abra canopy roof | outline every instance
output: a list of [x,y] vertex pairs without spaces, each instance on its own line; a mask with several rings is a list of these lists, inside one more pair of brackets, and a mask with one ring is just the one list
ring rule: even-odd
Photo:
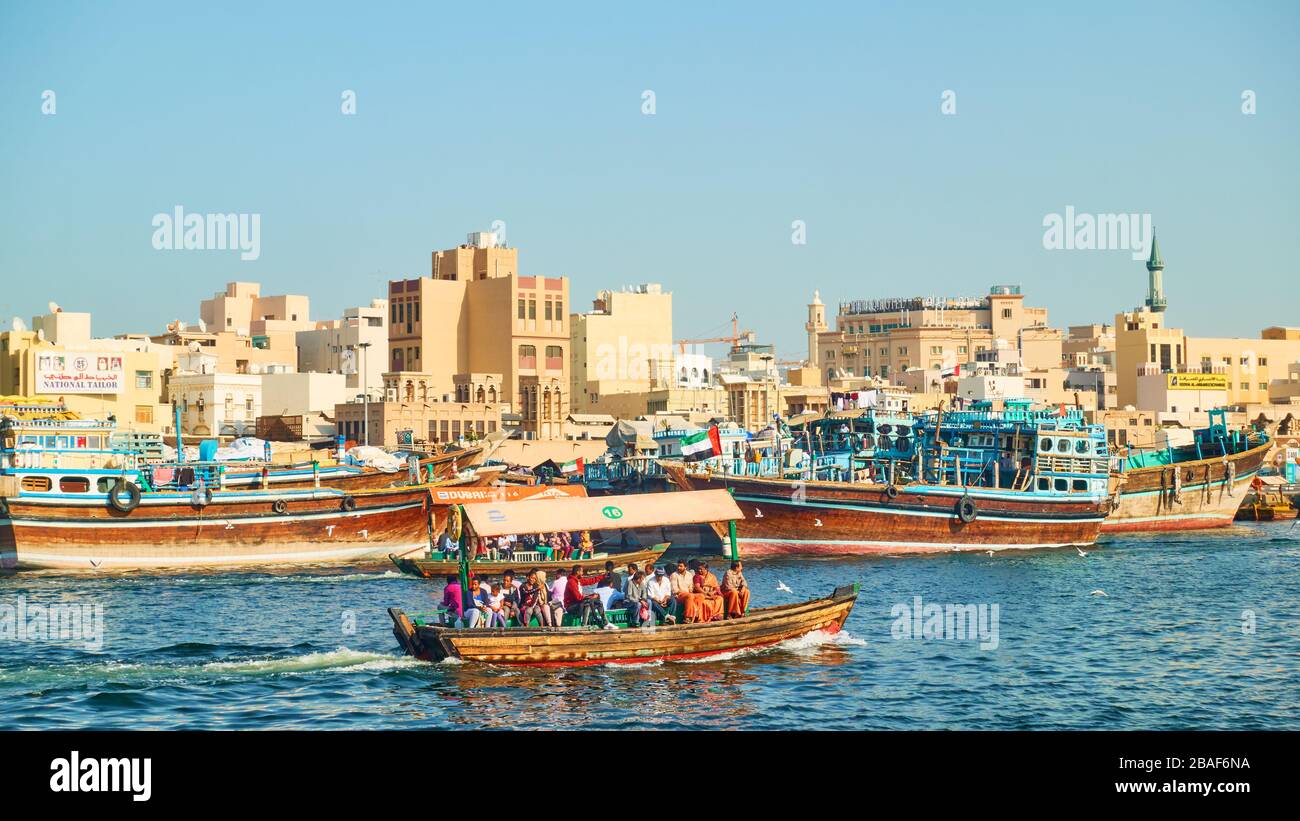
[[708,523],[743,519],[744,515],[727,491],[719,489],[579,498],[559,498],[542,501],[526,501],[472,504],[462,508],[475,535],[485,537],[512,534],[620,528],[654,527],[683,524]]

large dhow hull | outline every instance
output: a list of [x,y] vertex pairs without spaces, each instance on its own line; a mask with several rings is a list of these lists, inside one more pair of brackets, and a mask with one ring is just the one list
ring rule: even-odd
[[[1271,446],[1267,443],[1236,454],[1132,470],[1112,477],[1113,510],[1101,527],[1105,533],[1209,529],[1231,524]],[[1229,482],[1229,464],[1233,476]]]
[[136,509],[123,513],[100,500],[39,499],[23,496],[0,500],[0,569],[141,569],[232,565],[293,564],[381,559],[391,553],[427,549],[429,542],[430,493],[427,485],[406,488],[349,493],[328,489],[215,492],[207,504],[196,504],[192,493],[145,493]]
[[[728,476],[722,474],[689,472],[680,464],[664,463],[671,477],[683,489],[729,488],[747,518],[737,523],[739,551],[748,558],[792,555],[829,556],[886,554],[891,555],[1082,546],[1096,542],[1109,500],[1093,493],[1052,496],[991,488],[920,485],[898,486],[892,496],[888,485],[865,483],[813,482]],[[964,522],[958,511],[964,500],[974,503],[975,518]]]
[[730,652],[762,649],[818,631],[839,632],[850,612],[857,597],[857,584],[836,589],[831,596],[802,603],[754,609],[741,618],[713,622],[611,630],[577,627],[545,628],[462,629],[440,626],[415,625],[402,610],[389,609],[398,642],[408,654],[433,663],[449,658],[499,665],[544,667],[655,662],[704,658]]

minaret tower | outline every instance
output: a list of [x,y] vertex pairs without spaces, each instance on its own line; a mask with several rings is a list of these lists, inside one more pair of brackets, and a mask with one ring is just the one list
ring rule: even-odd
[[813,367],[819,367],[819,345],[818,334],[827,330],[825,319],[825,308],[819,296],[819,291],[815,290],[813,300],[808,306],[808,320],[805,325],[808,336],[808,364]]
[[1163,276],[1164,262],[1160,252],[1158,241],[1153,232],[1151,252],[1146,265],[1149,275],[1149,285],[1146,305],[1151,312],[1160,313],[1165,311],[1167,303],[1163,288]]

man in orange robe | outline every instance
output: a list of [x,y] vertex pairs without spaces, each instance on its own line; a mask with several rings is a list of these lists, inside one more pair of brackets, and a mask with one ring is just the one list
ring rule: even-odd
[[738,560],[731,563],[730,569],[724,574],[721,586],[721,590],[725,605],[726,618],[736,618],[744,616],[748,608],[750,597],[750,590],[743,574],[742,563]]
[[702,598],[693,591],[693,575],[688,568],[685,562],[679,560],[675,571],[669,578],[673,597],[679,602],[682,608],[683,623],[691,623],[700,620],[702,606]]
[[700,561],[693,582],[693,592],[700,596],[701,604],[700,620],[705,622],[723,619],[725,605],[716,576],[709,571],[707,562]]

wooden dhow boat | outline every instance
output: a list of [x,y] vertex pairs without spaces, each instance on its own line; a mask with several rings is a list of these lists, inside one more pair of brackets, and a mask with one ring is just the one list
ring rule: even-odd
[[348,492],[332,488],[288,490],[141,492],[132,485],[116,484],[106,492],[20,494],[0,499],[0,566],[9,569],[129,569],[353,561],[384,558],[388,553],[428,547],[431,506],[428,485]]
[[436,662],[451,658],[497,665],[547,667],[660,662],[705,658],[733,652],[760,650],[819,631],[835,634],[842,628],[858,596],[857,583],[837,588],[830,596],[799,603],[751,609],[745,616],[729,620],[606,630],[584,627],[480,629],[462,629],[436,624],[425,624],[395,608],[389,610],[398,642],[407,654],[426,661]]
[[1191,440],[1178,446],[1169,445],[1159,448],[1131,448],[1117,457],[1111,479],[1112,509],[1102,526],[1104,533],[1208,529],[1231,524],[1273,444],[1263,432],[1228,431],[1223,410],[1211,410],[1209,427],[1188,432]]
[[758,460],[743,462],[714,456],[698,462],[661,461],[675,485],[686,490],[723,489],[731,490],[747,516],[739,525],[739,543],[747,557],[794,555],[827,556],[1025,549],[1091,545],[1095,542],[1108,509],[1108,452],[1103,428],[1083,423],[1081,414],[1067,411],[1037,412],[1014,406],[1006,411],[976,410],[917,415],[864,413],[852,418],[826,418],[792,434],[802,448],[768,460],[774,469],[764,473]]

